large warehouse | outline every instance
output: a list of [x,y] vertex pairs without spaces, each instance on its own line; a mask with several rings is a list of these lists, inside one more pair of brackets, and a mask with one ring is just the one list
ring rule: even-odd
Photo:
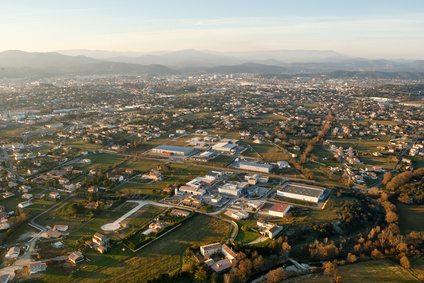
[[237,147],[237,145],[236,144],[226,143],[218,143],[212,146],[212,150],[223,152],[234,152]]
[[238,168],[248,170],[266,173],[268,173],[272,170],[274,166],[272,165],[265,164],[251,163],[245,162],[241,162],[237,164],[237,166]]
[[283,187],[277,190],[277,196],[290,198],[307,201],[317,203],[324,198],[324,194],[325,188],[307,185],[296,183],[286,183]]
[[157,147],[152,149],[153,154],[154,153],[166,155],[170,155],[187,156],[191,154],[195,151],[193,148],[179,146],[165,145],[161,145]]

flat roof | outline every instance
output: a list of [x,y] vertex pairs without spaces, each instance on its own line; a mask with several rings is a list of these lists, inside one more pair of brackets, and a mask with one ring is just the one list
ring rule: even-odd
[[318,198],[324,191],[326,188],[319,187],[301,184],[295,183],[287,183],[286,185],[279,189],[279,191],[284,192],[301,195],[307,196],[314,197]]
[[186,154],[190,153],[194,151],[194,149],[189,147],[176,146],[170,145],[162,145],[158,146],[154,149],[170,151],[183,152]]
[[245,162],[241,162],[238,164],[242,165],[255,167],[266,168],[272,169],[274,167],[273,165],[265,164],[253,163]]
[[283,204],[278,204],[280,203],[273,205],[272,208],[268,209],[271,211],[284,213],[282,212],[285,212],[290,206],[291,205]]

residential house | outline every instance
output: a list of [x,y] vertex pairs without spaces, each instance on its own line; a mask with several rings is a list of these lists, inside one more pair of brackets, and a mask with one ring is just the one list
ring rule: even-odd
[[109,244],[110,239],[106,236],[102,234],[98,233],[95,233],[92,240],[94,243],[100,246],[103,246],[107,244],[108,242]]
[[17,258],[19,256],[20,252],[20,248],[16,246],[12,247],[8,250],[8,251],[5,256],[7,258]]
[[84,259],[84,257],[81,252],[77,251],[72,253],[68,256],[69,261],[70,261],[75,264],[76,264],[83,261]]
[[30,274],[39,273],[37,272],[42,272],[46,271],[46,267],[47,267],[46,263],[40,262],[34,262],[30,264]]

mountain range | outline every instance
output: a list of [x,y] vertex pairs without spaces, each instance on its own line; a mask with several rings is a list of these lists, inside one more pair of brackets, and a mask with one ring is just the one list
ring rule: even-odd
[[64,50],[56,52],[27,52],[15,50],[0,52],[0,77],[47,77],[61,75],[111,75],[115,74],[130,75],[147,75],[152,76],[176,74],[194,74],[215,73],[219,74],[242,73],[276,74],[323,73],[342,71],[356,72],[361,71],[394,72],[424,72],[424,60],[373,60],[348,56],[329,50],[283,50],[240,52],[217,52],[188,49],[179,51],[169,52],[163,51],[150,53],[132,52],[120,52],[96,50]]

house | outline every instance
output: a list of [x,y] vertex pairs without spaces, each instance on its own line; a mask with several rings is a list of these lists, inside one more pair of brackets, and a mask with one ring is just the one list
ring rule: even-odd
[[75,264],[76,264],[83,261],[84,259],[84,257],[81,252],[77,251],[72,253],[68,256],[69,261]]
[[96,202],[90,202],[86,204],[85,208],[90,209],[97,209],[99,207],[99,203],[98,201]]
[[22,196],[23,199],[30,199],[34,196],[32,194],[24,193]]
[[86,190],[90,193],[94,193],[98,192],[98,188],[96,187],[92,186],[90,187]]
[[234,212],[231,216],[233,218],[237,220],[245,219],[249,217],[249,213],[248,213],[244,211],[236,211],[238,212]]
[[222,248],[222,244],[220,243],[212,243],[214,244],[205,245],[200,247],[200,251],[203,256],[207,257],[211,255],[215,254],[219,252],[221,252]]
[[217,273],[222,273],[230,269],[232,266],[231,262],[226,258],[216,262],[215,263],[212,259],[212,263],[210,266],[211,269]]
[[61,233],[57,231],[48,231],[45,234],[47,239],[48,238],[59,238],[61,235]]
[[19,256],[20,252],[20,248],[16,246],[12,247],[8,250],[8,251],[5,256],[7,258],[17,258]]
[[177,209],[173,209],[170,214],[174,216],[181,217],[186,217],[190,215],[190,212],[185,210]]
[[53,228],[54,231],[57,231],[64,232],[68,230],[68,225],[55,225]]
[[39,273],[37,272],[42,272],[46,271],[46,267],[47,267],[46,263],[40,262],[34,262],[30,264],[30,274]]
[[166,225],[166,223],[162,222],[154,222],[149,225],[149,229],[150,229],[152,233],[156,233],[162,230]]
[[6,192],[3,196],[3,198],[7,198],[15,196],[15,194],[11,192]]
[[59,199],[60,198],[60,194],[56,192],[52,192],[49,194],[49,198],[55,199]]
[[124,179],[125,178],[121,175],[116,175],[110,178],[112,181],[118,182],[122,182]]
[[102,234],[98,233],[95,233],[92,240],[94,243],[100,246],[103,246],[107,244],[108,242],[109,244],[110,239],[106,236]]
[[29,206],[33,204],[34,203],[32,203],[29,201],[24,201],[26,202],[22,202],[18,204],[19,209],[20,208],[24,208]]
[[275,238],[282,230],[284,228],[280,226],[272,223],[268,223],[262,219],[257,220],[257,224],[258,232],[262,235],[271,239]]
[[225,244],[222,245],[222,249],[221,251],[225,256],[231,263],[236,260],[237,260],[237,255],[230,247]]
[[107,247],[105,246],[100,245],[102,246],[97,246],[97,252],[98,250],[101,254],[105,254],[103,253],[107,252]]

